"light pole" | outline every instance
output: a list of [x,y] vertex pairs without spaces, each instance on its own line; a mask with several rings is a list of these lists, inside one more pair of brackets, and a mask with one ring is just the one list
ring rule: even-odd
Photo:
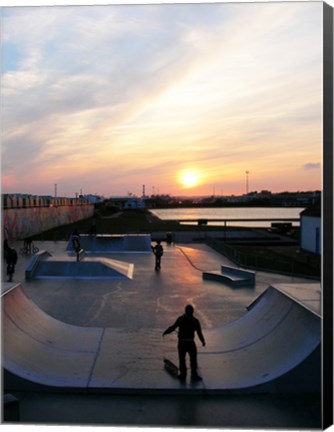
[[246,173],[246,195],[248,195],[249,191],[249,171],[244,172]]

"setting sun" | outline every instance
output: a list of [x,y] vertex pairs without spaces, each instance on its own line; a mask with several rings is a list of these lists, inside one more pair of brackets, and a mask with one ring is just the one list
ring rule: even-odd
[[199,182],[199,177],[197,173],[195,171],[191,170],[187,170],[180,173],[180,181],[184,188],[191,188],[197,186]]

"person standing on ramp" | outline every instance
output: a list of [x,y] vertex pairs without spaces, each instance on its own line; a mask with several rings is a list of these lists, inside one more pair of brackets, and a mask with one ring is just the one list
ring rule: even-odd
[[152,245],[152,250],[155,256],[155,270],[159,270],[161,267],[161,258],[164,252],[164,250],[160,240],[158,240],[156,245],[153,247]]
[[8,245],[8,241],[6,239],[4,242],[4,255],[6,260],[7,266],[7,270],[8,282],[12,282],[14,273],[15,273],[15,266],[17,262],[18,258],[16,250]]
[[77,263],[79,261],[81,248],[80,241],[80,235],[77,229],[75,229],[72,234],[72,245],[73,249],[76,254],[76,259]]
[[193,306],[187,305],[185,308],[185,312],[182,316],[178,317],[174,324],[166,329],[163,333],[163,336],[173,332],[178,328],[178,344],[179,366],[180,374],[179,379],[183,381],[186,379],[187,372],[186,361],[186,354],[188,353],[190,358],[191,378],[192,381],[201,381],[202,379],[197,372],[197,348],[194,340],[196,332],[203,346],[207,345],[206,344],[201,328],[199,320],[193,316],[194,310]]

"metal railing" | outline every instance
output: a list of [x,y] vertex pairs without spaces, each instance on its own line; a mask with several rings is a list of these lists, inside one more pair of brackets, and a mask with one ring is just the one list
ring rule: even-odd
[[309,255],[305,262],[270,250],[264,246],[261,253],[256,252],[262,249],[254,247],[254,254],[247,253],[223,241],[211,238],[208,238],[206,243],[216,251],[223,255],[234,263],[241,267],[242,267],[254,270],[271,272],[302,277],[308,277],[316,279],[320,279],[321,267],[321,261],[320,257],[313,257]]

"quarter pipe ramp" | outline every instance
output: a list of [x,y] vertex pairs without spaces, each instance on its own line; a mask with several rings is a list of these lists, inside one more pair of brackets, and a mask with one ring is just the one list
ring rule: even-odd
[[[112,328],[77,327],[56,320],[44,312],[28,298],[20,284],[9,286],[2,296],[2,318],[4,385],[6,391],[16,389],[24,382],[26,386],[37,384],[48,388],[93,390],[174,390],[179,391],[181,384],[163,371],[161,351],[161,329],[141,329],[134,331]],[[305,307],[281,288],[270,286],[240,319],[218,328],[205,331],[207,346],[199,349],[199,363],[202,369],[204,387],[196,387],[195,391],[234,391],[257,392],[314,391],[320,389],[321,366],[320,355],[321,331],[321,318],[315,311]],[[318,285],[309,284],[308,291],[319,295]],[[169,348],[175,351],[174,341]]]

